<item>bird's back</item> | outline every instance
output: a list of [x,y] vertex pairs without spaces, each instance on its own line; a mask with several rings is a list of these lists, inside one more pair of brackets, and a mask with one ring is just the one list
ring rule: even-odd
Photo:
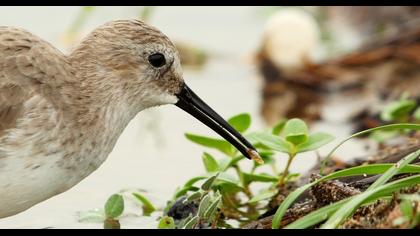
[[72,74],[72,70],[64,55],[49,44],[36,36],[24,30],[17,28],[0,26],[0,200],[2,204],[0,208],[0,218],[15,214],[35,204],[67,189],[64,171],[56,163],[60,161],[65,154],[57,135],[60,131],[61,112],[56,105],[60,100],[56,91]]

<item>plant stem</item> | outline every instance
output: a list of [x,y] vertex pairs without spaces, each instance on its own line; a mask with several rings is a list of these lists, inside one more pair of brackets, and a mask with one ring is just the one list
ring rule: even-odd
[[293,159],[294,159],[294,158],[296,154],[293,153],[289,154],[289,156],[288,161],[284,170],[280,179],[279,180],[278,186],[283,186],[285,183],[284,182],[288,174],[288,171]]

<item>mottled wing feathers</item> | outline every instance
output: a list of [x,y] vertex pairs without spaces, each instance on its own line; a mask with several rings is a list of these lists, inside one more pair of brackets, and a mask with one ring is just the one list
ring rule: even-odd
[[38,94],[56,103],[59,98],[56,93],[58,89],[64,84],[74,78],[72,68],[68,63],[65,56],[51,45],[27,31],[21,29],[10,27],[0,27],[0,135],[5,128],[10,128],[18,117],[23,108],[23,103],[36,94]]

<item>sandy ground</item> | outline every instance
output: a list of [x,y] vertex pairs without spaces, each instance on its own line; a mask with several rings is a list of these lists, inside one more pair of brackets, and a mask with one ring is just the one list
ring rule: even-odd
[[[204,172],[200,157],[203,149],[185,139],[182,133],[189,132],[212,135],[216,134],[175,106],[163,106],[142,112],[132,121],[122,135],[107,161],[96,171],[72,189],[35,206],[21,214],[0,220],[0,228],[101,228],[102,224],[78,222],[77,213],[102,206],[110,195],[123,189],[139,188],[145,191],[145,195],[157,206],[162,207],[172,195],[176,187],[184,183],[187,179]],[[264,19],[255,9],[245,7],[234,10],[227,8],[207,8],[198,12],[191,8],[177,8],[161,7],[152,18],[151,22],[172,38],[185,40],[205,48],[214,55],[219,55],[200,71],[185,70],[185,78],[191,88],[225,118],[243,112],[249,112],[254,119],[252,129],[256,130],[265,126],[259,115],[259,97],[260,81],[256,79],[255,67],[246,63],[244,59],[257,47]],[[77,7],[23,7],[0,7],[0,25],[14,25],[28,29],[51,42],[63,50],[65,49],[60,37],[78,11]],[[101,23],[111,19],[130,18],[136,17],[138,10],[119,7],[101,7],[88,22],[84,33]],[[142,211],[132,203],[128,202],[126,211],[128,215],[122,219],[122,228],[155,228],[158,212],[150,217],[137,217]],[[315,153],[307,153],[297,158],[290,170],[304,172],[315,163]],[[348,133],[349,129],[337,122],[327,124],[318,124],[314,129],[330,132],[340,139]],[[363,153],[359,145],[347,145],[337,153],[354,156]],[[280,169],[285,163],[285,157],[280,155],[278,164]],[[334,112],[339,115],[342,108],[341,104],[336,104]],[[321,153],[326,153],[334,143],[322,148]]]

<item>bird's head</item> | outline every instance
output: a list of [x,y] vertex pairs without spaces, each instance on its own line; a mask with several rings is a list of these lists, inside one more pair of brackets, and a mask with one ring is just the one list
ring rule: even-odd
[[106,78],[106,81],[96,81],[96,88],[113,90],[109,95],[114,100],[118,100],[131,107],[137,112],[150,107],[167,104],[174,104],[199,120],[223,137],[238,149],[245,157],[256,160],[261,161],[254,147],[221,117],[192,91],[184,82],[178,51],[168,37],[155,28],[137,20],[122,20],[111,22],[99,27],[90,34],[74,52],[72,57],[84,62],[80,67],[85,74],[81,76],[87,79],[91,76]]

